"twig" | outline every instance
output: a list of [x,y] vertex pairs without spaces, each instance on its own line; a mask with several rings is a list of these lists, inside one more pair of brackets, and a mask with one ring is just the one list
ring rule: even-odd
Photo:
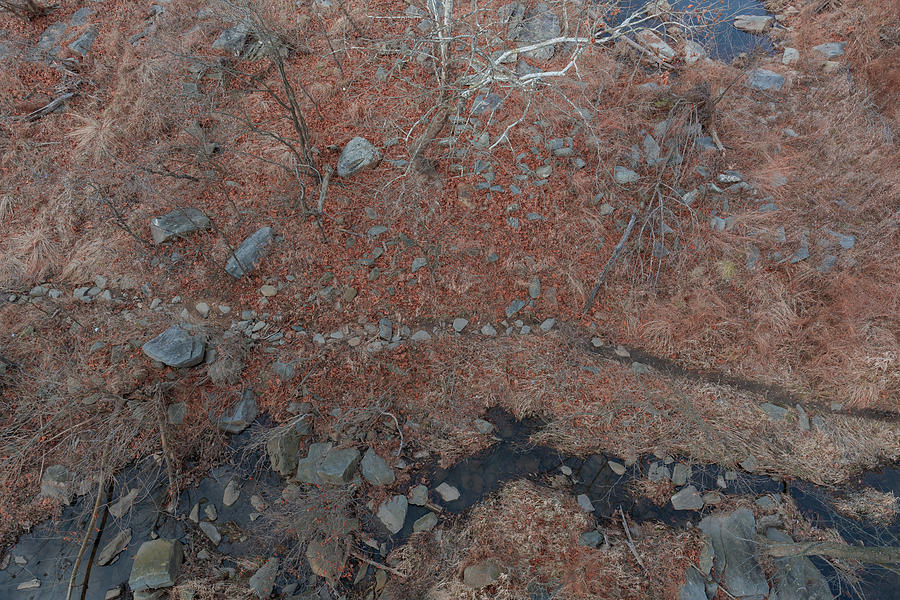
[[646,571],[646,567],[638,554],[628,527],[622,507],[619,505],[619,511],[622,519],[623,527],[626,533],[627,539],[626,544],[635,558],[642,570]]
[[379,569],[385,570],[402,579],[406,579],[407,575],[391,567],[373,560],[355,550],[351,549],[348,554],[364,563]]
[[68,92],[53,100],[45,106],[34,111],[25,116],[24,120],[31,122],[35,121],[48,114],[54,111],[58,108],[68,99],[75,96],[75,92]]
[[98,482],[97,495],[92,512],[91,518],[85,531],[81,545],[74,564],[67,589],[66,600],[70,600],[74,585],[75,580],[88,542],[90,538],[99,515],[105,482],[105,472],[107,455],[111,444],[107,443],[102,456]]
[[618,257],[633,229],[636,222],[636,214],[632,213],[630,220],[619,242],[614,248],[612,253],[605,266],[593,289],[583,312],[586,314],[590,309],[611,267]]

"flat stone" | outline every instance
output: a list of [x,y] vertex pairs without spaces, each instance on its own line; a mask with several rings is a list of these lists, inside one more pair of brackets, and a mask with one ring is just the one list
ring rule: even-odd
[[179,541],[162,538],[145,542],[141,545],[134,560],[128,583],[130,588],[134,591],[163,588],[174,586],[178,572],[183,559],[182,545]]
[[555,324],[555,318],[548,318],[543,321],[540,326],[541,331],[545,333],[549,332],[553,328]]
[[526,303],[524,300],[514,300],[505,310],[505,314],[507,318],[511,318],[516,314],[523,308],[525,307]]
[[682,53],[686,64],[691,65],[704,58],[709,55],[703,45],[696,41],[692,40],[685,40],[683,44]]
[[202,521],[199,523],[199,527],[215,546],[219,545],[222,539],[222,536],[217,527],[212,523],[206,521]]
[[780,91],[785,83],[784,77],[770,70],[759,68],[750,70],[745,84],[752,89],[763,91]]
[[233,27],[222,31],[212,45],[213,49],[223,50],[228,52],[235,56],[240,55],[246,44],[250,30],[246,24],[241,23]]
[[223,506],[230,507],[236,503],[240,496],[241,490],[240,485],[237,479],[231,479],[226,486],[223,492]]
[[360,464],[362,475],[369,483],[376,486],[389,485],[395,481],[395,475],[393,469],[388,465],[386,460],[380,456],[370,447],[365,453]]
[[408,498],[410,504],[420,506],[424,506],[428,501],[428,488],[424,485],[419,485],[415,486],[409,491]]
[[453,320],[452,326],[454,330],[458,333],[462,332],[468,324],[470,322],[464,318],[457,318]]
[[362,137],[356,136],[347,143],[338,159],[337,166],[337,173],[339,177],[349,177],[365,169],[375,165],[381,160],[381,155],[372,143]]
[[494,429],[494,425],[488,421],[483,419],[477,418],[474,422],[475,427],[478,432],[486,435],[493,433]]
[[40,496],[46,498],[51,498],[59,500],[66,504],[70,503],[74,495],[74,476],[64,465],[50,465],[44,471],[41,477]]
[[349,448],[339,449],[333,448],[328,451],[320,465],[318,467],[316,473],[319,479],[323,483],[337,485],[345,484],[350,482],[356,469],[361,459],[359,451],[355,448]]
[[[822,574],[816,567],[809,558],[802,556],[772,559],[777,568],[775,575],[775,583],[771,597],[777,596],[778,600],[832,600],[832,595],[828,584]],[[784,532],[769,527],[766,531],[766,537],[775,542],[791,544],[794,540]]]
[[698,510],[702,508],[704,503],[697,489],[693,485],[689,485],[678,491],[671,499],[672,505],[675,510]]
[[469,566],[464,569],[463,581],[468,586],[477,589],[483,588],[496,583],[500,576],[500,571],[497,565],[493,561],[487,560]]
[[257,597],[261,599],[265,599],[271,596],[281,560],[277,557],[271,557],[250,578],[248,583],[250,588]]
[[648,374],[652,373],[652,369],[647,365],[643,363],[637,362],[632,362],[631,367],[632,371],[636,374]]
[[428,341],[431,339],[431,335],[427,331],[423,330],[418,330],[412,335],[410,339],[417,342]]
[[296,472],[298,464],[298,455],[300,440],[300,436],[295,427],[283,427],[272,430],[268,437],[266,447],[270,462],[274,471],[285,477],[293,476]]
[[648,470],[648,479],[653,482],[666,480],[670,479],[670,471],[667,467],[657,462],[652,462]]
[[820,54],[826,59],[830,60],[841,56],[844,54],[844,50],[846,46],[846,42],[831,42],[825,43],[813,47],[813,50]]
[[800,54],[798,50],[794,48],[785,46],[781,61],[785,65],[792,65],[796,63],[800,60]]
[[615,474],[619,476],[623,475],[626,471],[626,467],[620,463],[615,461],[608,461],[608,465],[613,472]]
[[255,268],[258,262],[267,252],[274,239],[274,230],[270,227],[266,226],[260,228],[241,243],[226,263],[225,269],[228,274],[237,279],[250,272]]
[[311,571],[316,575],[331,580],[335,580],[339,578],[344,565],[344,550],[340,539],[333,539],[325,540],[321,538],[314,538],[307,546],[306,555]]
[[22,591],[36,589],[40,588],[41,582],[37,578],[33,578],[18,584],[16,588],[17,591]]
[[438,493],[445,502],[452,502],[460,498],[460,491],[455,487],[443,482],[435,488],[435,492]]
[[382,503],[379,508],[377,514],[379,519],[392,534],[398,533],[403,527],[407,513],[408,507],[408,501],[405,495],[397,495],[392,498]]
[[109,506],[109,513],[114,517],[121,520],[130,510],[140,491],[139,487],[135,487],[122,496],[115,502]]
[[731,595],[739,597],[751,596],[764,597],[769,593],[769,586],[756,558],[755,520],[752,512],[746,508],[738,508],[729,515],[705,517],[699,524],[699,528],[710,537],[714,548],[716,577]]
[[482,327],[480,331],[483,335],[487,336],[492,337],[497,335],[497,331],[492,325],[487,324]]
[[691,475],[692,470],[690,465],[683,463],[678,463],[674,465],[672,473],[672,483],[676,486],[681,486],[686,484]]
[[[509,31],[510,37],[523,45],[530,45],[558,37],[561,31],[560,20],[547,3],[540,2],[531,10],[525,12],[524,17],[516,23],[510,23]],[[555,45],[549,45],[541,48],[522,53],[525,57],[543,61],[551,59],[555,52]]]
[[749,15],[737,15],[734,19],[734,27],[745,32],[757,35],[762,34],[771,24],[773,20],[771,16]]
[[266,284],[260,287],[259,291],[262,296],[267,297],[274,297],[277,293],[278,289],[274,286]]
[[413,524],[413,532],[424,532],[431,531],[438,523],[438,517],[432,512],[428,512],[427,514],[419,518]]
[[635,36],[640,44],[664,61],[672,60],[676,54],[673,48],[667,43],[657,34],[653,31],[649,29],[641,29]]
[[318,468],[325,456],[332,447],[331,443],[326,442],[324,443],[314,443],[310,444],[306,458],[298,460],[298,465],[296,479],[303,483],[318,485],[322,483],[317,473]]
[[177,237],[183,237],[194,232],[208,229],[212,226],[209,218],[197,208],[178,208],[164,215],[155,217],[150,220],[150,229],[152,238],[155,244],[161,244]]
[[141,346],[143,353],[151,359],[175,368],[186,368],[198,365],[203,359],[206,343],[201,335],[192,336],[184,329],[177,325],[172,325],[162,333]]
[[95,559],[98,564],[102,566],[109,565],[128,545],[132,538],[132,530],[129,528],[120,531],[108,542],[104,545],[98,553]]
[[219,429],[232,434],[239,433],[248,427],[255,419],[258,414],[255,392],[248,388],[244,392],[240,401],[219,418],[216,422]]
[[685,582],[679,590],[677,600],[707,600],[706,587],[703,577],[693,568],[688,567],[685,571]]
[[272,366],[273,370],[281,381],[287,382],[293,379],[296,374],[296,369],[293,362],[287,363],[279,361],[275,361]]
[[411,266],[411,272],[416,273],[420,269],[428,264],[427,258],[422,257],[417,257],[413,259]]
[[759,407],[771,420],[784,420],[788,412],[788,409],[767,402],[760,405]]
[[579,494],[576,499],[579,506],[583,511],[589,513],[593,513],[595,509],[589,497],[585,494]]
[[613,176],[614,180],[617,184],[624,185],[636,182],[640,179],[640,176],[634,171],[622,166],[615,166]]
[[113,588],[108,589],[105,593],[104,600],[115,600],[121,597],[124,592],[122,584]]

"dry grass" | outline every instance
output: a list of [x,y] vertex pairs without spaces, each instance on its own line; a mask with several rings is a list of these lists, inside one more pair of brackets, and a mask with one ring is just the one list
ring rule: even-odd
[[835,503],[836,510],[845,516],[866,521],[871,521],[885,525],[889,525],[900,516],[900,504],[896,495],[892,492],[883,492],[870,488],[865,488],[857,492],[853,492],[849,495],[838,499]]

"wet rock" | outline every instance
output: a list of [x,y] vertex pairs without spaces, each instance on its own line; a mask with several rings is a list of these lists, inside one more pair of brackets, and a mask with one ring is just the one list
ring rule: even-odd
[[355,448],[351,448],[337,449],[333,448],[327,452],[321,463],[318,467],[316,473],[320,481],[327,484],[340,485],[350,482],[361,458],[359,451]]
[[40,580],[33,578],[20,583],[17,585],[16,590],[19,591],[31,590],[40,588],[41,584]]
[[704,503],[697,489],[692,485],[684,487],[671,497],[671,502],[675,510],[698,510],[702,508]]
[[762,34],[771,24],[773,19],[769,16],[751,15],[737,15],[734,19],[734,27],[745,32],[757,35]]
[[293,476],[296,472],[298,464],[298,455],[300,440],[300,436],[295,427],[291,426],[286,428],[279,428],[270,432],[266,446],[272,469],[284,477]]
[[470,587],[478,589],[486,587],[495,583],[500,578],[500,571],[497,565],[493,561],[487,560],[469,566],[464,569],[463,582]]
[[438,493],[445,502],[451,502],[457,500],[460,496],[459,489],[444,482],[435,488],[435,492]]
[[825,43],[813,47],[813,50],[820,54],[823,57],[828,60],[842,56],[844,54],[844,50],[846,46],[846,42],[831,42]]
[[375,165],[380,161],[380,154],[373,144],[364,138],[357,136],[352,139],[347,143],[337,161],[337,175],[340,177],[349,177],[362,170]]
[[780,91],[785,83],[784,77],[770,70],[760,68],[756,68],[749,71],[747,76],[746,85],[752,89],[763,91]]
[[636,182],[640,179],[640,176],[634,171],[622,166],[615,166],[613,176],[614,180],[617,184],[624,185]]
[[162,333],[146,343],[142,346],[143,353],[151,359],[175,368],[186,368],[198,365],[203,359],[205,351],[205,340],[199,335],[193,336],[177,325],[172,325]]
[[715,556],[715,568],[717,578],[730,594],[737,597],[752,596],[764,597],[769,591],[768,584],[755,555],[755,520],[751,510],[744,508],[740,508],[727,515],[721,516],[709,516],[700,521],[699,528],[711,538]]
[[137,487],[130,490],[125,494],[119,498],[116,502],[109,506],[109,513],[115,518],[120,519],[124,517],[130,510],[140,491]]
[[155,244],[161,244],[177,237],[181,237],[197,231],[209,229],[211,225],[209,218],[197,208],[178,208],[162,216],[155,217],[150,220],[150,229],[152,238]]
[[694,568],[688,568],[685,572],[685,584],[679,589],[678,596],[678,600],[707,600],[705,584],[703,577]]
[[594,512],[595,508],[592,503],[589,497],[585,494],[579,494],[576,499],[579,506],[584,512],[590,513]]
[[648,479],[655,482],[670,479],[670,471],[667,467],[657,462],[652,462],[648,470]]
[[424,506],[428,501],[428,488],[424,485],[417,485],[409,491],[408,499],[410,504],[420,506]]
[[213,544],[214,546],[218,546],[222,539],[221,533],[219,532],[217,527],[213,524],[207,521],[203,521],[199,523],[199,527],[207,537]]
[[183,559],[183,552],[181,543],[176,540],[164,539],[157,539],[150,541],[144,542],[139,549],[133,563],[132,570],[128,582],[130,588],[135,592],[151,589],[165,588],[174,586],[177,575]]
[[[771,597],[777,596],[778,600],[829,600],[833,598],[828,585],[820,571],[814,565],[809,558],[802,556],[796,557],[776,558],[772,559],[777,568],[773,593]],[[788,534],[770,527],[766,532],[766,537],[775,542],[783,542],[790,543],[794,541]]]
[[259,229],[242,242],[227,261],[225,269],[228,274],[237,279],[253,270],[259,261],[267,252],[274,239],[274,230],[270,227],[266,226]]
[[231,479],[225,487],[223,494],[223,506],[229,507],[235,504],[239,498],[241,490],[238,481],[235,479]]
[[51,465],[45,469],[41,477],[40,496],[46,498],[51,498],[59,500],[66,504],[70,503],[74,496],[74,476],[64,465]]
[[279,558],[275,557],[270,557],[266,563],[251,576],[248,583],[251,590],[258,598],[262,599],[269,598],[273,591],[275,579],[278,573],[280,562]]
[[132,538],[132,530],[128,528],[117,533],[110,541],[106,543],[98,553],[95,560],[99,565],[103,566],[108,565],[114,561],[130,542]]
[[424,532],[431,531],[438,523],[438,517],[432,512],[428,512],[427,514],[413,522],[413,532]]
[[314,443],[309,446],[307,457],[298,461],[298,465],[296,478],[299,482],[318,485],[322,483],[317,473],[318,468],[325,456],[332,447],[332,443]]
[[402,495],[397,495],[392,498],[382,503],[379,508],[377,514],[379,519],[392,534],[398,533],[403,527],[407,513],[408,507],[408,501],[406,497]]
[[258,410],[256,400],[256,394],[249,388],[243,392],[241,400],[238,402],[216,421],[218,428],[226,432],[234,434],[239,433],[248,427],[254,420],[258,414]]
[[371,447],[366,452],[361,461],[360,466],[363,477],[371,484],[377,486],[388,485],[394,482],[395,478],[393,470],[382,457],[377,454]]

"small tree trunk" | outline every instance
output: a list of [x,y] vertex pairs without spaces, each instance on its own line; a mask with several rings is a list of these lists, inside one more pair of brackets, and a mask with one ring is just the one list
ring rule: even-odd
[[812,556],[827,556],[832,558],[852,560],[881,565],[900,565],[900,548],[894,547],[874,547],[854,546],[830,542],[809,541],[792,543],[768,542],[764,544],[764,552],[773,557]]

